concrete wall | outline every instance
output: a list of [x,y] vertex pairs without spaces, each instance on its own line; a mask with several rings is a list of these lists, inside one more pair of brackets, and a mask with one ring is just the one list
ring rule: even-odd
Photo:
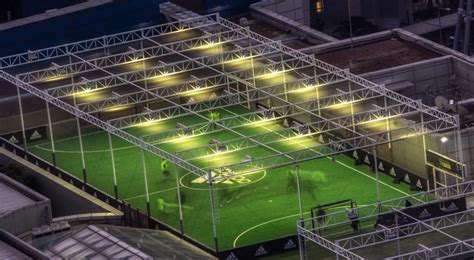
[[0,229],[3,229],[15,235],[22,234],[29,231],[34,227],[38,227],[44,225],[50,225],[52,218],[52,214],[51,201],[46,197],[7,177],[7,176],[0,173],[0,181],[5,184],[35,201],[35,203],[15,210],[0,216]]
[[27,175],[33,178],[35,185],[35,190],[44,196],[50,199],[52,210],[52,217],[57,217],[64,216],[87,213],[94,213],[107,212],[102,208],[62,185],[58,185],[55,181],[43,175],[36,172],[30,168],[17,162],[17,161],[2,153],[0,153],[0,164],[6,165],[12,163],[22,168]]

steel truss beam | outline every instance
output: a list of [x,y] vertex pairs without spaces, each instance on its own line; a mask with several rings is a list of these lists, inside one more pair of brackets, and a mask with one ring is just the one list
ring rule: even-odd
[[[463,241],[451,243],[439,246],[433,247],[428,248],[420,245],[418,250],[404,254],[387,258],[387,259],[392,260],[415,260],[438,259],[451,259],[454,257],[463,255],[474,252],[472,248],[474,245],[474,237],[473,239],[463,240]],[[472,245],[470,247],[466,246],[466,244]]]
[[[46,80],[52,77],[58,76],[57,70],[59,69],[63,71],[62,75],[73,76],[77,74],[93,71],[98,67],[105,68],[128,64],[129,63],[140,62],[173,54],[173,52],[165,51],[165,46],[177,52],[184,52],[198,48],[209,44],[210,40],[210,35],[206,35],[200,37],[188,39],[177,42],[172,42],[161,45],[138,49],[116,54],[90,59],[84,59],[88,62],[80,61],[57,66],[19,74],[17,76],[22,80],[28,83],[34,83]],[[245,39],[242,35],[236,31],[225,31],[217,34],[221,39],[221,44]],[[225,54],[230,57],[235,56],[235,52]],[[257,49],[263,46],[261,45],[254,48]]]
[[162,158],[169,160],[183,168],[197,175],[207,174],[203,170],[177,157],[172,154],[143,141],[143,140],[113,126],[93,116],[88,114],[69,104],[59,99],[54,97],[39,89],[29,84],[24,82],[0,69],[0,77],[8,82],[41,99],[83,120],[120,138]]
[[2,69],[50,59],[68,56],[70,53],[77,54],[89,51],[104,49],[127,43],[138,41],[143,39],[146,37],[153,37],[190,29],[194,29],[216,25],[217,14],[210,14],[189,19],[160,25],[152,26],[135,30],[109,35],[72,43],[23,53],[0,58],[0,68]]
[[[219,55],[212,55],[165,64],[161,64],[143,69],[130,71],[118,74],[119,75],[127,77],[129,81],[134,82],[134,83],[144,81],[151,78],[191,71],[199,69],[203,68],[194,61],[206,62],[208,66],[219,65],[222,59],[217,56],[223,56],[218,54]],[[88,80],[88,85],[86,86],[85,82],[74,83],[52,88],[49,89],[50,93],[57,97],[62,97],[69,96],[82,91],[89,90],[101,90],[116,87],[121,85],[120,82],[115,82],[113,76],[102,77]],[[249,57],[260,57],[273,50],[262,45],[243,50],[249,50],[252,56]],[[224,59],[235,60],[242,51],[240,50],[226,52]],[[97,64],[91,65],[91,63],[83,62],[81,64],[82,67],[94,67],[94,71],[98,67],[104,69],[111,66],[100,66]],[[160,46],[155,48],[160,48],[163,50],[166,48]]]
[[409,215],[395,208],[394,212],[412,219],[416,222],[388,228],[382,231],[375,231],[337,240],[335,243],[347,250],[355,250],[388,242],[432,232],[437,232],[450,238],[458,242],[462,242],[459,239],[443,231],[445,229],[471,223],[474,222],[474,209],[467,210],[465,211],[447,215],[422,221],[412,217]]
[[[147,90],[147,89],[140,86],[125,79],[118,75],[116,75],[102,68],[97,67],[98,69],[115,77],[119,80],[123,81],[123,82],[134,86],[142,90],[147,91],[148,94],[152,95],[156,98],[160,100],[162,100],[174,105],[176,107],[180,107],[188,112],[189,112],[196,116],[204,119],[210,121],[210,119],[195,112],[187,108],[182,105],[175,102],[169,99],[159,96],[154,93]],[[265,145],[265,144],[260,143],[258,144],[289,159],[293,159],[274,148]],[[215,125],[220,126],[224,128],[225,130],[233,133],[240,136],[244,136],[244,135],[232,129],[230,129],[218,124]],[[83,59],[74,54],[70,54],[73,56],[78,59]],[[256,141],[251,138],[248,139],[257,142],[259,141]],[[155,44],[159,45],[159,43],[155,42]]]
[[[399,207],[404,207],[406,200],[411,200],[414,206],[432,201],[433,196],[438,196],[446,200],[456,198],[460,196],[469,196],[474,195],[474,181],[471,181],[439,188],[407,196],[389,200],[382,202],[356,208],[358,209],[359,220],[371,219],[375,219],[377,215],[391,212],[391,208],[394,206]],[[350,222],[347,218],[347,212],[343,210],[326,214],[326,224],[322,227],[303,226],[306,228],[316,233],[324,229],[326,230],[340,226],[347,226]],[[301,220],[301,223],[311,223],[318,220],[316,218]]]
[[297,230],[298,236],[302,237],[311,241],[333,252],[339,256],[346,258],[344,259],[359,260],[365,260],[362,257],[350,251],[345,249],[330,241],[320,236],[315,235],[314,233],[310,232],[307,230],[298,226]]
[[[345,127],[358,126],[371,121],[377,120],[393,119],[403,115],[407,115],[420,112],[410,106],[403,104],[397,104],[389,107],[360,112],[350,115],[339,116],[330,119]],[[252,139],[258,140],[262,143],[269,145],[277,143],[294,138],[303,137],[297,134],[298,126],[294,126],[268,132],[251,135]],[[253,114],[250,118],[239,116],[229,118],[225,118],[220,121],[215,121],[227,126],[230,128],[236,128],[257,123],[264,121],[263,117]],[[310,133],[303,136],[310,137],[342,129],[340,127],[332,129],[329,125],[329,120],[325,119],[305,124],[314,130]],[[203,154],[206,154],[209,147],[208,145],[198,147],[176,152],[175,154],[187,160],[191,160]],[[243,137],[220,142],[229,147],[233,147],[237,150],[247,149],[257,147],[254,143],[248,142],[246,137]],[[291,117],[297,114],[285,115],[279,118],[272,119],[271,121],[278,121],[282,120],[286,117]],[[381,137],[385,137],[384,132],[396,132],[400,129],[393,129],[379,133]],[[195,128],[191,126],[191,129],[195,129],[203,134],[199,129],[203,127],[201,125]],[[382,118],[380,115],[382,111],[387,114]],[[376,139],[379,143],[389,141]],[[317,149],[320,145],[311,147]],[[424,125],[420,128],[429,128]],[[402,130],[408,129],[408,127],[403,127]],[[194,155],[191,158],[188,154]],[[332,146],[329,142],[327,146]],[[304,111],[298,114],[304,114]],[[275,135],[277,138],[275,141]]]
[[[363,78],[353,74],[345,70],[342,70],[336,67],[296,50],[251,31],[247,28],[245,32],[248,37],[258,42],[267,44],[288,55],[292,56],[326,71],[334,73],[364,87],[369,88],[377,87],[378,85]],[[434,117],[439,118],[449,124],[458,125],[458,121],[457,118],[448,114],[431,108],[421,103],[417,103],[415,108]],[[384,88],[375,90],[380,92],[380,93],[393,100],[402,103],[408,103],[411,99],[402,95]],[[242,27],[218,16],[217,20],[219,24],[229,29],[234,29],[236,30]]]

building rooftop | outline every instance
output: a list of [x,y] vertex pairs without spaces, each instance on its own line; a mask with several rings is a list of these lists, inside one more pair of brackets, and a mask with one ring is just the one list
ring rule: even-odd
[[23,193],[19,192],[8,185],[0,179],[0,200],[3,203],[0,203],[0,216],[16,210],[23,207],[35,204],[34,200],[24,195]]
[[[353,52],[348,45],[344,48],[329,52],[315,54],[316,58],[317,58],[340,68],[350,68],[351,73],[360,74],[398,66],[435,58],[441,56],[441,55],[427,49],[406,41],[399,39],[392,38],[368,43],[363,45],[355,46]],[[351,63],[351,57],[353,54],[356,62]]]
[[18,250],[2,241],[0,241],[0,258],[3,259],[32,259],[32,258],[19,251]]

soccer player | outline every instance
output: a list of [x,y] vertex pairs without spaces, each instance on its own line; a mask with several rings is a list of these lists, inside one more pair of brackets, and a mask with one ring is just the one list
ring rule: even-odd
[[286,190],[287,192],[294,191],[296,188],[296,177],[294,171],[290,170],[288,170],[287,174],[287,185]]
[[169,179],[171,174],[170,175],[169,162],[166,160],[162,160],[161,165],[161,170],[163,174],[166,179]]

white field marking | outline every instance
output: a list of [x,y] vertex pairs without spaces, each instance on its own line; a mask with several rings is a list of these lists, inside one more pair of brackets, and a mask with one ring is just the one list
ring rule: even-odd
[[[266,174],[266,170],[263,170],[261,171],[253,173],[249,173],[252,174],[259,173],[263,171],[263,175],[258,179],[255,179],[257,180],[245,184],[241,184],[237,186],[230,186],[229,184],[229,187],[213,188],[213,190],[221,190],[231,188],[235,188],[242,187],[253,184],[259,182],[265,178],[267,173]],[[192,173],[188,172],[179,179],[179,182],[181,186],[182,187],[193,190],[197,190],[208,191],[208,189],[206,188],[197,188],[188,186],[183,183],[183,181],[184,177]],[[242,175],[239,176],[245,176],[246,174]]]
[[[176,189],[178,188],[176,187],[172,187],[174,188],[170,188],[163,190],[150,193],[148,194],[151,195],[161,193],[169,191]],[[125,198],[124,201],[136,199],[141,197],[145,197],[147,195],[145,194],[136,196],[133,197]]]
[[[236,237],[236,238],[233,243],[233,247],[236,248],[237,242],[243,235],[257,228],[267,224],[289,218],[295,217],[300,215],[300,213],[296,213],[298,214],[289,215],[287,216],[274,219],[264,222],[263,222],[248,229],[244,231]],[[335,209],[336,208],[345,208],[345,206],[340,206],[336,207],[332,207]],[[309,212],[304,212],[303,215],[307,215],[311,213]],[[369,206],[367,205],[360,205],[361,207],[365,206]],[[370,225],[368,226],[372,226],[374,225]]]
[[[359,170],[347,165],[342,162],[338,160],[335,160],[336,163],[343,165],[343,166],[361,174],[373,180],[377,181],[376,178],[373,177]],[[389,185],[384,182],[380,180],[378,181],[385,186],[386,186],[407,196],[411,195],[407,193],[390,185]],[[304,148],[309,148],[309,146],[307,146],[301,143],[296,143],[299,145],[303,147]],[[272,130],[264,126],[261,126],[264,128],[268,130]],[[309,149],[319,154],[321,154],[313,149]],[[332,158],[328,156],[326,156],[327,159],[332,160]],[[232,112],[227,110],[227,112],[232,113],[234,112]],[[280,134],[280,136],[284,137],[285,138],[284,136]],[[236,115],[238,114],[233,113]]]

